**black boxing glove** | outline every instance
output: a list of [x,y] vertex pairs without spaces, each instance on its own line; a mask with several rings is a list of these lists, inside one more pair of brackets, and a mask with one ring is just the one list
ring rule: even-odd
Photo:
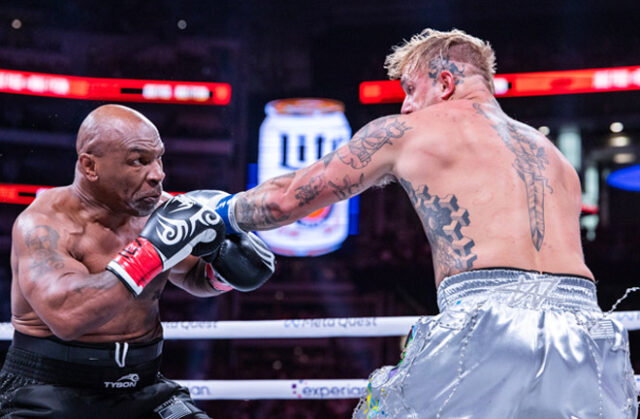
[[139,236],[118,253],[114,259],[109,262],[106,269],[114,273],[137,298],[149,282],[160,273],[171,268],[191,253],[195,245],[199,243],[198,254],[210,254],[216,251],[224,239],[224,223],[215,211],[184,195],[178,195],[166,201],[152,213]]
[[214,209],[222,219],[224,221],[226,234],[229,235],[246,233],[238,225],[235,216],[235,208],[237,200],[237,194],[231,195],[226,192],[218,190],[194,190],[185,194],[197,201]]
[[273,273],[275,268],[275,256],[258,236],[252,233],[243,233],[227,236],[217,251],[201,258],[211,264],[216,275],[212,277],[209,273],[207,276],[212,286],[219,291],[224,291],[228,290],[227,286],[240,291],[251,291],[257,289],[267,281]]

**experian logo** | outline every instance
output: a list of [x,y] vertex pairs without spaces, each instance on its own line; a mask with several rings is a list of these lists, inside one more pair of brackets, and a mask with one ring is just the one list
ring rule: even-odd
[[121,377],[114,382],[110,382],[108,381],[104,382],[105,388],[129,388],[136,387],[137,383],[139,380],[139,375],[135,373],[131,373]]
[[299,382],[291,385],[292,394],[300,399],[350,398],[359,398],[366,393],[366,387],[355,385],[346,384],[340,385],[314,385],[304,380],[299,380]]

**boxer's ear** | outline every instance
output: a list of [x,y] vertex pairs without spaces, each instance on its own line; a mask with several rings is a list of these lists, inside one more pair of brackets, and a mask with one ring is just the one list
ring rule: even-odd
[[438,79],[438,86],[440,90],[440,96],[442,100],[448,100],[452,96],[455,91],[455,85],[456,87],[455,79],[454,75],[450,72],[445,70],[439,74]]
[[96,161],[95,156],[87,153],[81,153],[78,158],[78,164],[77,162],[78,169],[89,181],[93,182],[97,180],[98,178],[96,167]]

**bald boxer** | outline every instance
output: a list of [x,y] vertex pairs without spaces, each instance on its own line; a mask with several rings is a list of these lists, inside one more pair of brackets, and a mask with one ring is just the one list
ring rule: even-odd
[[[46,417],[51,418],[209,418],[192,401],[187,389],[159,374],[162,339],[158,302],[167,280],[199,298],[215,296],[234,288],[236,279],[244,291],[259,286],[271,273],[262,264],[252,269],[257,256],[253,250],[224,238],[224,226],[216,213],[183,194],[171,199],[162,189],[164,147],[156,127],[143,115],[125,106],[104,105],[91,112],[81,124],[77,138],[77,164],[72,185],[46,190],[16,219],[12,234],[12,322],[16,332],[0,375],[0,418]],[[254,275],[254,284],[246,284],[248,274]],[[225,278],[215,274],[218,268],[224,268]]]
[[355,418],[636,418],[637,410],[635,383],[630,363],[627,334],[620,324],[604,316],[597,304],[594,277],[584,262],[580,236],[581,187],[577,173],[552,143],[536,130],[507,116],[494,98],[494,52],[488,43],[458,30],[443,32],[427,29],[399,46],[386,59],[385,66],[391,79],[399,79],[406,95],[399,115],[384,116],[367,124],[345,145],[310,166],[267,181],[250,190],[218,199],[215,204],[229,231],[265,230],[291,223],[320,208],[394,179],[402,186],[419,217],[432,249],[440,315],[421,319],[413,328],[400,364],[376,370],[369,379],[369,391],[354,413]]

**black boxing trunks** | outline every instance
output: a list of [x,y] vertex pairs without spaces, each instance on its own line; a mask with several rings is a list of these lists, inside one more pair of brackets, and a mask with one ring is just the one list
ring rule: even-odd
[[112,343],[92,344],[62,341],[56,338],[38,338],[15,332],[13,341],[8,351],[0,376],[0,418],[32,418],[151,419],[210,418],[191,401],[188,389],[162,376],[159,372],[163,340],[145,344]]

